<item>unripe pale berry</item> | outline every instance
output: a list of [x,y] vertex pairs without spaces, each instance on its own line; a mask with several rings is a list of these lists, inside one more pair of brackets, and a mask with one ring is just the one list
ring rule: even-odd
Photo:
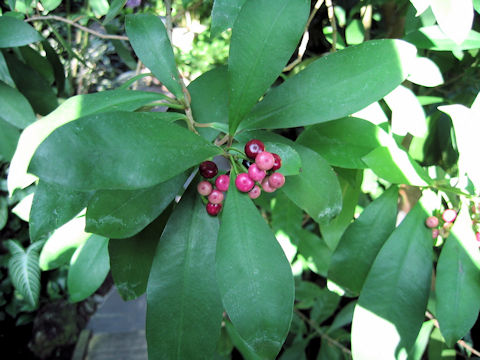
[[439,233],[439,229],[432,229],[432,238],[435,239],[438,237],[440,232]]
[[197,186],[197,190],[200,195],[204,196],[208,196],[212,192],[213,188],[211,184],[207,181],[203,180],[205,181],[201,181]]
[[242,173],[238,174],[235,180],[235,184],[238,190],[242,192],[248,192],[252,189],[255,184],[253,180],[249,177],[247,173]]
[[261,193],[261,190],[259,186],[257,185],[256,185],[251,189],[248,194],[251,199],[255,199],[259,197]]
[[222,208],[222,204],[217,204],[207,203],[206,208],[207,213],[212,216],[216,216],[220,212]]
[[255,181],[261,182],[265,177],[266,176],[266,172],[263,170],[259,169],[257,165],[254,162],[248,169],[248,174],[251,179]]
[[264,151],[265,147],[263,143],[259,140],[255,139],[251,139],[253,140],[248,141],[244,148],[246,156],[252,159],[255,159],[258,154]]
[[282,164],[282,162],[281,158],[278,154],[274,153],[272,153],[272,154],[274,158],[274,164],[272,168],[273,171],[275,171],[281,168]]
[[229,175],[221,175],[219,176],[218,176],[215,182],[216,188],[219,190],[224,192],[228,190],[230,180]]
[[268,178],[269,185],[277,189],[282,187],[285,183],[285,178],[283,174],[279,173],[272,173]]
[[455,219],[457,215],[456,211],[452,209],[447,209],[443,212],[442,217],[442,218],[445,222],[449,223],[452,223]]
[[439,225],[439,221],[437,217],[433,216],[430,216],[426,219],[425,223],[428,228],[435,228]]
[[216,189],[211,192],[211,193],[208,197],[208,201],[213,204],[219,204],[223,201],[224,197],[224,194],[220,191]]
[[212,178],[216,176],[218,172],[218,170],[217,166],[214,162],[210,161],[203,161],[199,166],[199,170],[201,175],[205,178]]
[[273,167],[275,160],[272,154],[268,152],[264,151],[260,153],[259,153],[255,159],[255,162],[260,170],[269,170]]
[[261,182],[262,190],[268,193],[271,193],[275,191],[277,189],[273,187],[269,184],[268,178],[266,178]]

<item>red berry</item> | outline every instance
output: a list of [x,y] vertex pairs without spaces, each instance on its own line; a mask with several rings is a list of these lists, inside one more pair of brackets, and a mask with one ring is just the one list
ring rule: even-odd
[[274,164],[272,168],[273,171],[275,171],[281,168],[282,164],[282,162],[281,158],[278,154],[274,153],[272,153],[272,154],[274,158]]
[[208,197],[208,201],[213,204],[220,204],[223,200],[224,199],[224,195],[221,191],[214,189]]
[[218,170],[217,166],[214,162],[210,161],[205,161],[200,164],[199,169],[201,175],[205,178],[212,178],[216,176],[218,172]]
[[217,204],[207,203],[206,208],[207,213],[212,216],[216,216],[220,212],[222,208],[222,204]]
[[258,156],[255,158],[255,162],[260,170],[269,170],[273,167],[275,160],[272,154],[266,151],[264,151],[257,155]]
[[197,190],[199,194],[203,196],[207,196],[211,193],[213,188],[211,184],[207,181],[203,180],[205,181],[201,181],[197,186]]
[[235,184],[238,190],[242,192],[248,192],[252,189],[255,184],[253,180],[249,177],[247,173],[242,173],[238,174],[235,180]]
[[219,176],[218,176],[215,182],[216,188],[219,190],[224,192],[228,190],[230,180],[229,175],[221,175]]
[[251,189],[248,194],[251,199],[255,199],[259,197],[261,193],[261,190],[259,186],[257,185],[256,185]]
[[263,191],[270,193],[274,192],[277,189],[273,187],[272,187],[269,182],[267,177],[261,183]]
[[439,229],[432,229],[432,238],[435,239],[439,236]]
[[480,242],[480,232],[476,232],[476,240]]
[[431,216],[427,218],[425,222],[427,227],[430,228],[435,228],[439,225],[439,221],[437,217],[433,216]]
[[283,174],[279,173],[274,173],[269,176],[268,181],[271,187],[273,187],[277,189],[282,187],[285,183],[285,178]]
[[265,147],[263,143],[259,140],[255,139],[251,139],[253,140],[248,141],[244,148],[246,156],[252,159],[255,159],[258,154],[264,151]]
[[442,217],[442,219],[446,222],[448,223],[452,223],[456,218],[457,214],[455,210],[451,209],[447,209],[443,212]]
[[248,169],[248,174],[251,179],[255,181],[261,181],[265,178],[266,174],[267,173],[263,170],[259,169],[257,165],[254,162]]

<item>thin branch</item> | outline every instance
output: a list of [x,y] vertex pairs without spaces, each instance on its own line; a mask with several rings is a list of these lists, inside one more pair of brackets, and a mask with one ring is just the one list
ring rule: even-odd
[[[369,40],[370,38],[370,32],[372,24],[372,17],[373,9],[371,4],[364,6],[361,11],[362,23],[364,27],[365,33],[365,41]],[[363,9],[363,13],[362,15],[362,11]]]
[[327,7],[327,11],[328,17],[332,27],[332,47],[331,51],[334,52],[336,51],[337,35],[337,31],[336,20],[334,12],[334,5],[332,4],[332,0],[325,0],[325,3]]
[[323,4],[324,0],[317,0],[317,1],[307,21],[300,45],[297,58],[283,69],[283,72],[288,72],[301,62],[305,52],[309,39],[309,34],[308,30],[310,25],[312,21],[322,4]]
[[170,42],[171,44],[172,42],[172,34],[173,30],[172,19],[172,7],[171,0],[164,0],[165,5],[166,9],[166,26],[167,32]]
[[128,37],[119,35],[114,35],[101,33],[81,25],[73,21],[59,16],[53,15],[48,15],[46,16],[36,16],[25,20],[25,22],[41,21],[52,20],[63,22],[73,26],[83,31],[95,36],[103,39],[122,40],[128,40]]

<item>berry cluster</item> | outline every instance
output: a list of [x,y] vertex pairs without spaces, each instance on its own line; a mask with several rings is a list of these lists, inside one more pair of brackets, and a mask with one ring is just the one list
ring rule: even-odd
[[[265,146],[260,140],[252,139],[245,146],[245,153],[248,158],[254,161],[253,163],[249,162],[244,162],[248,169],[247,172],[241,173],[238,174],[235,180],[235,184],[238,190],[242,192],[248,192],[250,198],[255,199],[259,197],[261,193],[261,190],[271,193],[283,186],[285,182],[285,178],[283,174],[275,172],[282,166],[282,160],[279,155],[265,151]],[[255,184],[257,181],[261,186]]]
[[[222,208],[222,203],[224,199],[224,194],[228,189],[230,180],[229,175],[222,174],[218,176],[214,181],[214,186],[207,180],[202,180],[197,186],[197,190],[200,195],[207,197],[208,201],[206,206],[206,210],[209,215],[214,216],[218,215]],[[211,161],[205,161],[200,164],[199,169],[201,176],[206,179],[213,179],[218,173],[217,165]]]
[[426,219],[425,223],[427,227],[432,229],[432,238],[435,239],[440,235],[445,238],[448,234],[453,224],[453,223],[457,216],[457,212],[453,209],[446,209],[442,214],[443,224],[441,229],[439,229],[440,221],[437,216],[430,216]]

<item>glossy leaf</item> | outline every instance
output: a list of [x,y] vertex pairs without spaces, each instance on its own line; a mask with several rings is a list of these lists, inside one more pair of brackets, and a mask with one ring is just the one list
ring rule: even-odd
[[126,4],[127,0],[113,0],[110,5],[108,12],[106,15],[104,21],[103,19],[103,24],[104,26],[117,16]]
[[46,242],[40,254],[39,263],[41,270],[46,271],[56,269],[63,265],[69,264],[70,260],[78,247],[82,246],[91,235],[91,234],[84,232],[85,224],[85,216],[79,216],[69,221],[53,232]]
[[469,331],[475,323],[480,309],[480,255],[475,235],[472,229],[468,206],[464,206],[458,215],[450,234],[443,247],[437,264],[436,281],[436,314],[440,327],[441,332],[447,344],[451,347]]
[[428,214],[419,202],[407,215],[403,221],[390,236],[378,254],[369,272],[361,292],[354,314],[352,326],[352,356],[357,360],[369,359],[367,360],[406,358],[408,352],[414,344],[423,322],[431,284],[433,255],[432,246],[431,230],[426,227],[424,222]]
[[333,314],[338,307],[341,297],[337,294],[328,290],[327,288],[323,288],[317,299],[312,310],[311,315],[312,320],[319,324],[323,323],[326,320]]
[[41,3],[44,8],[46,11],[50,11],[54,10],[61,4],[62,0],[41,0]]
[[51,85],[54,80],[54,76],[53,69],[47,58],[41,55],[39,52],[28,46],[24,46],[19,48],[19,50],[24,62],[30,67],[36,71]]
[[25,45],[43,40],[43,37],[31,26],[23,21],[10,16],[0,16],[0,48],[16,47]]
[[2,119],[8,122],[21,130],[36,120],[35,115],[27,99],[17,90],[0,81],[0,106],[2,110],[1,115]]
[[247,195],[239,192],[234,185],[232,176],[227,198],[222,213],[222,220],[218,239],[216,255],[216,267],[217,279],[224,307],[235,328],[251,349],[261,358],[274,358],[278,353],[288,333],[292,315],[294,296],[293,278],[290,266],[281,248],[267,224]]
[[91,235],[75,252],[71,259],[67,279],[67,284],[70,301],[75,302],[82,301],[95,292],[103,283],[109,271],[108,239],[97,235]]
[[419,333],[414,345],[410,351],[408,359],[417,360],[421,360],[424,353],[428,344],[430,339],[430,335],[434,327],[434,320],[431,320],[424,322]]
[[17,148],[17,143],[20,137],[20,131],[15,127],[9,123],[5,121],[0,117],[0,161],[9,162],[12,158],[15,152],[16,146]]
[[109,4],[107,0],[88,0],[88,3],[91,8],[96,16],[99,17],[107,14],[109,9]]
[[70,98],[60,105],[54,112],[30,125],[23,132],[19,141],[19,150],[15,155],[10,165],[8,181],[8,188],[11,195],[16,188],[23,188],[35,181],[35,177],[27,174],[27,168],[38,146],[57,128],[75,119],[92,114],[119,110],[132,111],[144,105],[161,98],[158,94],[146,92],[123,90],[114,90],[112,91],[105,91],[91,94],[79,95]]
[[221,152],[220,148],[212,145],[199,136],[177,125],[159,121],[157,116],[151,116],[147,113],[114,112],[87,116],[58,128],[39,146],[30,164],[29,171],[46,181],[81,190],[104,189],[139,189],[149,187],[169,179],[208,158]]
[[468,33],[468,37],[460,44],[455,43],[454,41],[447,37],[437,25],[433,25],[431,26],[423,27],[415,31],[408,33],[403,39],[413,44],[420,49],[425,49],[441,51],[463,50],[474,49],[480,47],[480,33],[472,30]]
[[415,58],[416,50],[411,44],[398,40],[385,39],[369,41],[357,46],[353,46],[321,58],[313,62],[302,71],[268,93],[262,101],[254,108],[248,117],[242,124],[241,128],[287,128],[314,124],[344,117],[353,113],[382,98],[398,86],[407,77],[410,65]]
[[309,269],[315,273],[320,275],[326,277],[330,261],[332,251],[331,250],[324,240],[308,230],[303,229],[297,232],[297,235],[299,239],[298,254],[304,258]]
[[183,197],[171,216],[158,244],[150,273],[147,288],[147,320],[146,327],[149,359],[178,359],[211,358],[215,350],[219,338],[223,311],[215,277],[215,252],[219,223],[218,219],[207,214],[204,204],[196,194],[196,187],[192,186]]
[[5,58],[2,52],[0,50],[0,80],[12,87],[16,87],[15,86],[13,79],[11,78]]
[[318,154],[312,150],[300,145],[296,145],[295,150],[299,153],[302,163],[302,168],[299,175],[288,177],[282,190],[295,204],[307,212],[315,222],[325,222],[337,216],[341,210],[342,202],[342,197],[339,183],[335,173],[325,160]]
[[350,22],[346,28],[345,33],[345,39],[348,45],[355,45],[360,44],[364,42],[365,34],[365,30],[361,20],[357,19],[355,19]]
[[211,38],[213,38],[225,30],[232,27],[240,11],[246,0],[215,0],[213,5],[212,12]]
[[48,41],[42,41],[42,45],[46,54],[46,57],[53,68],[53,72],[55,80],[55,84],[57,88],[57,92],[60,96],[63,94],[65,85],[65,74],[63,65],[60,60],[58,55],[54,49],[51,46]]
[[330,266],[328,273],[328,278],[352,293],[359,294],[367,277],[369,271],[383,245],[392,232],[395,228],[397,214],[398,188],[393,186],[381,196],[366,207],[362,213],[346,230],[332,256]]
[[440,27],[444,33],[456,43],[461,44],[468,36],[470,29],[471,31],[474,14],[472,0],[430,0],[430,6]]
[[310,1],[304,0],[291,1],[287,0],[259,0],[246,2],[240,11],[233,27],[228,64],[228,69],[230,77],[229,98],[229,134],[234,134],[239,124],[278,76],[287,63],[299,41],[309,14],[310,6]]
[[86,219],[86,230],[90,232],[117,239],[130,237],[136,234],[143,229],[163,212],[175,197],[187,178],[186,174],[183,173],[171,179],[148,188],[135,190],[103,190],[97,191],[88,204]]
[[30,238],[32,242],[40,240],[48,235],[48,234],[66,223],[79,213],[83,209],[85,208],[89,200],[93,194],[92,192],[80,192],[43,181],[39,181],[36,189],[29,220],[29,226]]
[[176,68],[173,50],[162,21],[159,17],[151,14],[136,14],[126,16],[125,24],[127,35],[132,46],[135,52],[142,62],[150,69],[157,79],[161,81],[177,98],[182,99],[183,93],[177,68]]
[[415,65],[413,66],[409,76],[407,78],[410,82],[427,87],[433,87],[438,86],[444,83],[443,77],[441,72],[438,66],[430,59],[426,57],[417,57],[415,61]]
[[134,299],[146,292],[148,278],[157,245],[163,230],[170,215],[171,211],[166,211],[162,215],[144,229],[139,233],[132,237],[123,239],[114,239],[110,241],[108,246],[112,275],[117,289],[122,298],[126,301]]
[[227,318],[225,321],[225,327],[231,340],[240,353],[241,353],[245,360],[262,360],[249,345],[242,338],[231,322]]

